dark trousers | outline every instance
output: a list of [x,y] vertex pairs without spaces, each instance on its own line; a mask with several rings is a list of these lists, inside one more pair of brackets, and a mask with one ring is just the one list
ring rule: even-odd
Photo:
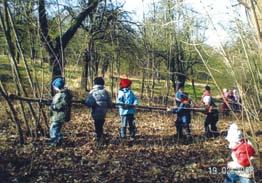
[[120,136],[121,138],[125,138],[126,136],[126,129],[128,125],[129,127],[130,138],[131,137],[133,137],[134,139],[136,131],[135,121],[134,114],[128,114],[126,115],[122,115],[121,118]]
[[105,119],[94,119],[95,130],[96,136],[98,140],[102,137],[103,133],[103,128],[105,121]]
[[185,136],[187,138],[191,138],[191,133],[189,124],[182,124],[181,122],[177,121],[176,120],[176,124],[177,136],[181,138],[181,137]]
[[217,133],[217,128],[216,124],[217,124],[219,118],[218,116],[218,112],[210,112],[212,113],[207,113],[207,115],[204,123],[205,131],[206,135],[210,135],[213,132]]

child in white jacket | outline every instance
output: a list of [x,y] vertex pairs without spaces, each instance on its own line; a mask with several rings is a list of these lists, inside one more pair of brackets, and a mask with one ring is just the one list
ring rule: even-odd
[[228,162],[227,167],[228,172],[224,181],[224,183],[235,183],[239,181],[241,183],[253,183],[254,181],[253,177],[254,175],[254,168],[251,163],[251,159],[252,161],[254,154],[255,156],[255,151],[250,141],[244,139],[242,131],[241,131],[235,123],[234,123],[230,125],[226,139],[227,140],[229,141],[229,147],[232,151],[231,152],[232,161]]

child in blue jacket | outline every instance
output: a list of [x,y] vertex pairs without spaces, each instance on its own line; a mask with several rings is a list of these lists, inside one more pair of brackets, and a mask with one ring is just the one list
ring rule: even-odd
[[182,94],[181,97],[181,102],[179,106],[175,108],[168,109],[169,112],[176,113],[177,115],[176,127],[177,133],[178,138],[182,138],[184,135],[189,141],[192,137],[191,136],[190,127],[189,125],[191,121],[191,120],[190,102],[186,94]]
[[[120,135],[121,138],[125,138],[126,136],[126,129],[128,125],[129,127],[130,139],[131,141],[135,140],[135,135],[136,131],[135,120],[134,115],[136,112],[134,107],[130,107],[126,106],[122,105],[124,106],[119,106],[119,112],[121,120]],[[131,90],[130,87],[132,83],[132,81],[128,79],[121,79],[120,84],[120,90],[119,88],[117,99],[117,103],[131,105],[137,105],[138,103],[137,97],[135,95]]]

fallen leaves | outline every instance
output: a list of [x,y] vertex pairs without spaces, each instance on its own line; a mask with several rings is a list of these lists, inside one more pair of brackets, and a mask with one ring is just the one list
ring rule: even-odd
[[167,182],[210,182],[211,179],[215,182],[222,182],[223,175],[210,175],[208,171],[208,167],[223,167],[226,163],[226,159],[228,155],[225,151],[226,142],[222,138],[206,140],[199,136],[202,129],[198,129],[200,121],[193,121],[192,128],[197,135],[193,144],[189,144],[178,143],[174,137],[175,131],[173,115],[166,116],[155,113],[139,113],[137,117],[137,123],[138,131],[136,143],[132,146],[128,146],[126,141],[120,143],[118,138],[119,130],[119,116],[113,114],[109,116],[105,123],[106,143],[105,147],[98,148],[93,140],[93,122],[87,114],[86,110],[76,112],[71,123],[66,125],[63,130],[65,138],[64,146],[59,148],[49,147],[44,141],[48,139],[39,139],[33,146],[31,143],[21,147],[13,146],[14,142],[6,138],[1,138],[5,143],[5,148],[0,148],[0,177],[5,176],[4,182],[72,182],[76,183],[83,182]]

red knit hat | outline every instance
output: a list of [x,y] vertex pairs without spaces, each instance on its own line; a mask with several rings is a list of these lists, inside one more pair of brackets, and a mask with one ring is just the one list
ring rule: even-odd
[[131,86],[132,82],[131,80],[127,79],[121,79],[120,82],[120,88],[127,88]]

